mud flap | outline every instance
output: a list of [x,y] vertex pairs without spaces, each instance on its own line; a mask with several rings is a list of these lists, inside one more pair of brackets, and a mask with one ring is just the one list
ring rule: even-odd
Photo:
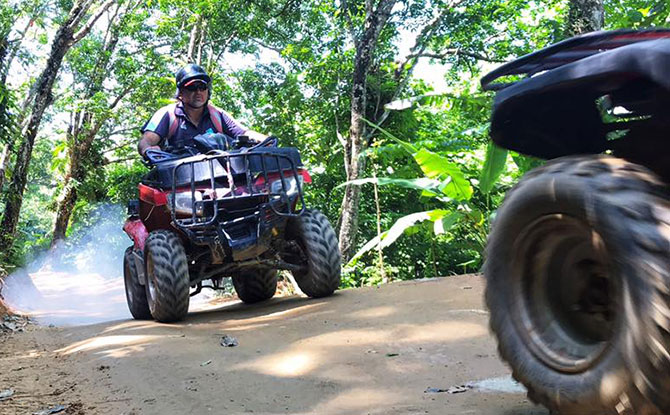
[[133,250],[133,254],[134,262],[136,268],[138,280],[139,284],[143,286],[146,284],[146,278],[143,254],[140,250],[140,252]]

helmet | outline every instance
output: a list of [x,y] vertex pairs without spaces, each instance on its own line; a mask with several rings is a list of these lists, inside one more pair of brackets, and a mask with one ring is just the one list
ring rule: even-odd
[[198,79],[203,81],[209,85],[211,82],[211,78],[201,66],[194,64],[188,64],[178,71],[175,77],[176,81],[177,88],[181,88],[191,80]]

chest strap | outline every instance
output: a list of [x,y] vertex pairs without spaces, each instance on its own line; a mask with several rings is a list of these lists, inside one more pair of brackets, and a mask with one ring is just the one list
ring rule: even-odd
[[[222,110],[219,109],[210,103],[208,103],[207,107],[210,119],[217,133],[223,133],[223,124],[222,120],[223,114]],[[176,108],[177,104],[171,104],[169,107],[167,112],[169,117],[169,125],[168,136],[166,137],[166,141],[174,137],[179,126],[179,121],[176,115]]]

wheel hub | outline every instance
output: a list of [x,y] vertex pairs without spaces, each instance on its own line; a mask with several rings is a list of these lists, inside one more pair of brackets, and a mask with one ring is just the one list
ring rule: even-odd
[[617,283],[610,270],[611,260],[601,236],[583,221],[563,214],[545,215],[526,226],[517,239],[514,261],[517,292],[516,296],[515,325],[533,353],[548,366],[562,372],[580,372],[590,367],[605,353],[612,341],[620,319],[616,311],[620,303]]

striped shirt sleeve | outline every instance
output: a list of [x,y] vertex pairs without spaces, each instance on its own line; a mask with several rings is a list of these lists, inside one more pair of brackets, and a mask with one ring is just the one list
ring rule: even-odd
[[141,132],[151,131],[159,135],[162,140],[166,138],[169,132],[169,116],[168,111],[170,107],[169,105],[159,109],[143,127],[142,126]]

